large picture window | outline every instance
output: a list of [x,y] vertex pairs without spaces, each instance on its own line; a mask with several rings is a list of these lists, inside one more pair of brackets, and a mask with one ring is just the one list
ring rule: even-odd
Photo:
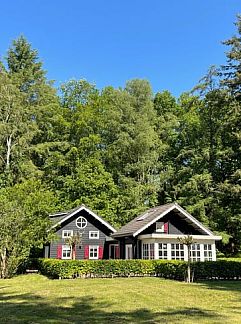
[[177,244],[172,243],[171,246],[171,259],[176,260],[184,260],[184,246],[183,244],[175,243]]

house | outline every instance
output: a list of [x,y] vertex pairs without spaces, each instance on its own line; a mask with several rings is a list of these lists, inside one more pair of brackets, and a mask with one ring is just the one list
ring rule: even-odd
[[118,258],[118,245],[110,235],[117,231],[107,222],[102,218],[82,204],[81,206],[66,212],[60,212],[49,216],[53,224],[51,229],[55,231],[57,238],[44,247],[44,258],[71,259],[72,257],[72,247],[67,243],[67,239],[71,236],[78,234],[81,236],[81,241],[75,248],[74,254],[76,259],[87,259]]
[[153,259],[176,260],[188,260],[188,255],[187,246],[180,243],[179,238],[191,235],[194,241],[191,247],[191,261],[216,261],[216,241],[221,240],[221,236],[216,236],[207,228],[180,206],[176,203],[172,203],[156,207],[150,209],[135,218],[117,231],[107,222],[87,207],[83,205],[67,212],[57,213],[50,216],[53,223],[52,229],[57,233],[58,240],[52,242],[45,247],[44,256],[48,258],[71,259],[72,253],[71,247],[67,244],[66,239],[79,232],[82,236],[81,243],[75,247],[75,253],[76,259]]
[[148,210],[125,225],[111,236],[119,241],[120,255],[120,259],[155,259],[178,260],[188,260],[188,255],[187,246],[180,243],[179,239],[188,235],[192,235],[194,242],[191,247],[191,261],[216,261],[216,241],[222,238],[215,235],[208,229],[179,205],[174,203],[164,205],[152,208]]

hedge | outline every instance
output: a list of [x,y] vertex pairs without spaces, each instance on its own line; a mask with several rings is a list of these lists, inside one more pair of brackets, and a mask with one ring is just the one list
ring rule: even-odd
[[[187,263],[183,261],[151,260],[71,260],[41,259],[36,260],[36,265],[41,274],[45,275],[51,278],[61,278],[65,279],[70,278],[93,278],[100,277],[104,278],[115,277],[154,276],[178,280],[185,280],[187,269]],[[195,262],[191,264],[193,276],[194,280],[221,279],[221,280],[228,279],[228,280],[241,279],[241,262],[221,260],[219,261]]]

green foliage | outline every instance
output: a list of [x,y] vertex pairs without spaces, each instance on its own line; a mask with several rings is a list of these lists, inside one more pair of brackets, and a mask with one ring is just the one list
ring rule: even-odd
[[[237,18],[238,35],[225,42],[231,49],[227,54],[227,63],[221,72],[219,68],[212,67],[191,93],[184,93],[177,99],[168,91],[153,93],[149,81],[135,79],[127,82],[124,88],[105,87],[101,92],[92,84],[85,80],[71,80],[62,85],[58,94],[52,83],[48,80],[37,52],[23,36],[12,42],[5,61],[0,64],[0,188],[13,192],[17,190],[21,191],[21,200],[27,202],[32,193],[25,186],[25,192],[15,188],[31,181],[38,183],[40,192],[45,191],[48,187],[54,194],[59,210],[75,207],[83,202],[116,227],[121,226],[149,207],[169,202],[177,201],[192,214],[212,230],[224,237],[220,250],[230,255],[238,253],[241,246],[241,206],[240,202],[241,186],[241,149],[240,59],[240,17]],[[29,215],[36,215],[35,205],[42,204],[42,211],[45,216],[52,205],[51,199],[45,203],[47,197],[39,195],[38,202],[29,203],[28,209]],[[22,202],[18,205],[14,199],[11,206],[9,198],[3,199],[7,216],[16,208],[17,215],[23,215]],[[43,238],[45,232],[40,232]]]
[[[156,276],[169,279],[179,280],[183,280],[186,278],[187,268],[187,263],[183,261],[150,260],[78,260],[70,260],[66,261],[62,260],[44,259],[39,259],[34,261],[37,262],[37,266],[41,273],[49,277],[66,279],[73,278],[115,277],[149,276]],[[195,281],[202,280],[208,280],[212,279],[219,280],[233,280],[241,278],[241,264],[240,260],[225,260],[198,262],[191,263],[191,268]]]
[[0,277],[6,278],[13,276],[21,265],[29,256],[32,248],[41,247],[44,242],[50,238],[51,233],[48,232],[50,225],[48,214],[56,209],[56,200],[52,192],[43,187],[41,183],[31,180],[23,182],[24,183],[0,190],[0,208],[1,210],[0,225],[1,230],[0,235]]

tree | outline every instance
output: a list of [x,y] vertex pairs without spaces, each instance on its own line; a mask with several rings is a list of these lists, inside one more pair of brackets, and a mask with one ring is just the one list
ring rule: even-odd
[[23,35],[18,38],[19,39],[14,40],[11,47],[9,48],[7,58],[7,62],[9,73],[14,76],[18,76],[18,79],[21,79],[21,82],[19,83],[19,87],[21,91],[29,94],[28,100],[33,101],[38,100],[37,91],[38,85],[45,83],[45,72],[42,68],[42,62],[39,61],[38,54],[37,50],[32,49],[30,44]]
[[20,175],[23,165],[29,158],[29,152],[30,144],[36,130],[36,124],[31,120],[32,110],[26,103],[24,94],[20,92],[13,79],[8,73],[3,71],[0,75],[0,153],[0,166],[2,177],[6,181],[16,180]]
[[237,21],[235,24],[237,27],[238,34],[227,40],[222,43],[232,48],[226,53],[227,59],[227,64],[223,66],[222,67],[223,84],[228,88],[233,96],[239,101],[241,100],[241,15],[237,15]]
[[187,246],[188,256],[187,273],[187,282],[190,283],[191,281],[191,247],[194,242],[193,237],[189,235],[186,236],[182,238],[178,238],[179,242],[184,245]]
[[0,223],[1,232],[0,233],[0,277],[5,278],[13,276],[24,262],[28,259],[31,249],[35,247],[41,247],[43,243],[51,237],[51,232],[47,232],[51,225],[48,215],[56,209],[57,202],[53,193],[46,188],[38,181],[30,180],[18,185],[0,190],[0,206],[1,210]]
[[73,235],[65,239],[66,244],[70,246],[71,250],[71,259],[74,260],[76,259],[76,246],[77,246],[81,245],[82,237],[82,233],[78,232],[74,233],[73,234]]

